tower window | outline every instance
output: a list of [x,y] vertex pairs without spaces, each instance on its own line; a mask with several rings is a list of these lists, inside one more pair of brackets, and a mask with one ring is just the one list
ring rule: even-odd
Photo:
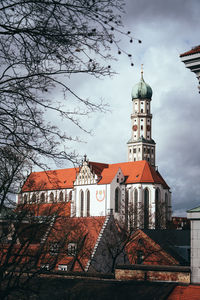
[[143,121],[143,119],[140,120]]
[[141,113],[143,113],[143,109],[141,109]]
[[140,103],[143,104],[143,102]]
[[149,111],[147,108],[147,113],[148,115]]
[[147,138],[150,138],[148,134]]
[[136,148],[134,148],[133,151],[133,153],[136,153]]
[[129,153],[131,153],[131,149],[130,148]]
[[152,155],[154,153],[154,149],[152,147]]
[[138,148],[138,152],[140,152],[140,148]]
[[143,130],[143,125],[141,125],[141,130]]

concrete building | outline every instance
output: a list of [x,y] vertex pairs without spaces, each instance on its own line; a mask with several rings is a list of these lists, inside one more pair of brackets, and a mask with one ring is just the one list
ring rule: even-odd
[[199,84],[198,89],[199,87],[199,94],[200,92],[200,45],[199,45],[182,54],[180,54],[180,57],[183,63],[185,64],[186,68],[190,69],[193,73],[194,72],[198,80]]
[[190,219],[191,225],[191,283],[200,283],[200,206],[198,207],[197,207],[187,211],[187,218]]

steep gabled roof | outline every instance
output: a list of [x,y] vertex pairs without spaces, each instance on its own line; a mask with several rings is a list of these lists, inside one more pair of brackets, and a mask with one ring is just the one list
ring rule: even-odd
[[[91,167],[95,174],[97,174],[100,179],[98,183],[99,185],[104,184],[110,184],[115,176],[118,170],[121,169],[123,174],[126,179],[125,184],[134,183],[155,183],[163,185],[164,188],[169,189],[168,185],[166,183],[158,171],[155,170],[147,161],[143,160],[143,161],[128,162],[112,164],[106,164],[94,162],[89,162],[90,167]],[[68,188],[73,188],[73,182],[75,181],[77,173],[79,172],[79,168],[72,168],[70,169],[66,169],[50,171],[36,172],[31,173],[22,188],[22,192],[35,191]]]
[[39,172],[33,172],[30,174],[22,188],[22,192],[26,192],[36,190],[38,191],[43,190],[73,188],[73,183],[76,178],[76,174],[78,173],[79,169],[77,168],[68,168],[70,169],[65,169],[51,170]]
[[[80,265],[77,261],[79,260],[82,266],[85,269],[90,259],[93,252],[103,226],[106,220],[106,217],[75,217],[73,218],[59,218],[56,222],[53,227],[54,228],[50,236],[49,235],[49,240],[55,240],[55,236],[58,241],[59,241],[67,236],[67,241],[66,239],[67,246],[69,242],[75,243],[80,247],[78,251],[78,260],[75,262],[74,271],[82,271]],[[67,264],[72,263],[75,258],[73,256],[69,256],[67,252],[67,247],[65,247],[61,252],[58,259],[58,264]]]
[[182,54],[180,54],[180,57],[182,57],[194,54],[199,53],[200,53],[200,45],[197,46],[186,52]]
[[124,163],[110,164],[108,168],[104,169],[101,175],[102,177],[98,184],[110,184],[113,179],[119,168],[122,170],[123,175],[127,178],[126,180],[126,184],[133,183],[155,183],[162,184],[164,188],[169,188],[168,186],[158,171],[156,171],[152,166],[151,167],[147,161],[143,160],[144,161],[126,162]]

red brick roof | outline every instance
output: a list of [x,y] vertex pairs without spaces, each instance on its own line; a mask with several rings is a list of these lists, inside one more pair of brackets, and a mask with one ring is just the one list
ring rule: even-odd
[[200,288],[199,284],[198,286],[188,285],[190,286],[177,286],[170,295],[167,299],[170,300],[199,300],[200,298]]
[[[121,169],[123,174],[126,178],[126,183],[155,183],[162,184],[164,188],[169,188],[168,186],[162,177],[148,162],[144,160],[144,161],[129,162],[113,164],[105,164],[93,162],[89,162],[90,166],[97,175],[101,178],[98,184],[107,184],[111,183],[119,168]],[[45,190],[67,188],[73,188],[73,183],[79,170],[78,168],[73,168],[69,169],[66,169],[50,171],[36,172],[31,173],[22,188],[22,192],[33,191]]]
[[194,54],[196,53],[200,53],[200,45],[197,46],[186,52],[182,54],[180,54],[180,58],[181,57]]

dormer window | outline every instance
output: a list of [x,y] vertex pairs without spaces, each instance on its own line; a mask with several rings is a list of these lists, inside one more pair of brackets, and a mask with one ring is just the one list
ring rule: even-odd
[[68,244],[68,255],[71,256],[75,256],[77,251],[77,244],[73,242],[72,242]]

